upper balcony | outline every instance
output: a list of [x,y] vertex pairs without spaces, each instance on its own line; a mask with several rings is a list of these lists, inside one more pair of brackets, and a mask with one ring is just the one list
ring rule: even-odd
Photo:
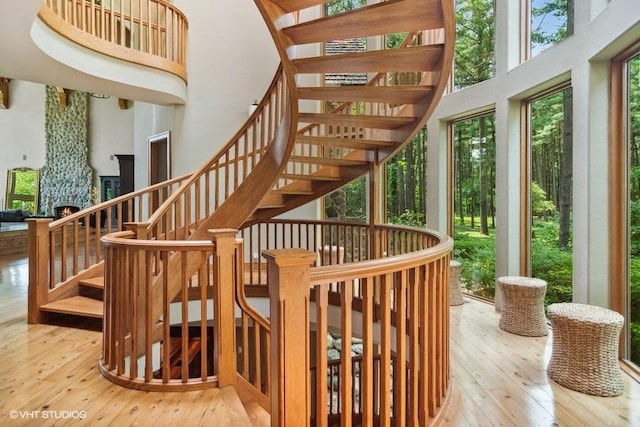
[[123,98],[165,105],[185,103],[187,82],[186,59],[186,37],[188,26],[186,18],[178,9],[162,0],[139,2],[131,0],[44,0],[27,0],[19,2],[0,0],[0,8],[5,16],[12,16],[0,30],[0,76],[58,86],[71,89],[104,93]]

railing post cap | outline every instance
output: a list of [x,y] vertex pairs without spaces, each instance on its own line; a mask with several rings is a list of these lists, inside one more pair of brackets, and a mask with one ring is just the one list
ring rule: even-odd
[[45,218],[26,218],[25,217],[24,222],[29,223],[49,223],[54,221],[54,219],[49,217]]
[[269,261],[273,261],[276,265],[283,266],[310,265],[315,261],[317,256],[315,252],[314,252],[299,248],[293,248],[289,249],[284,249],[264,250],[261,254]]
[[236,235],[239,231],[237,229],[229,228],[225,228],[221,229],[209,229],[208,232],[213,236],[215,236]]

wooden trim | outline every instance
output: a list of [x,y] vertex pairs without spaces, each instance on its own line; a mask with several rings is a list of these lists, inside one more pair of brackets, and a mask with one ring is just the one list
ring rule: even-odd
[[446,124],[446,152],[447,160],[446,165],[447,169],[446,173],[447,179],[447,196],[446,194],[447,202],[446,210],[447,218],[447,235],[454,236],[455,220],[454,216],[455,209],[454,205],[455,201],[455,193],[454,195],[455,187],[455,164],[454,157],[455,153],[454,146],[454,133],[453,128],[455,122],[451,121]]
[[609,174],[609,229],[610,243],[609,264],[610,278],[609,289],[610,295],[609,304],[612,309],[623,314],[626,320],[619,343],[619,352],[622,359],[629,357],[629,330],[628,323],[630,306],[629,295],[629,267],[628,263],[629,253],[629,217],[628,184],[629,164],[627,142],[627,118],[626,105],[628,101],[626,93],[627,89],[626,70],[626,62],[640,51],[640,43],[636,42],[624,50],[610,61],[610,88],[609,109],[610,113]]
[[9,91],[10,86],[9,85],[10,79],[4,77],[0,77],[0,108],[4,109],[8,109],[9,107],[10,92]]
[[520,106],[520,178],[519,182],[520,188],[520,227],[519,244],[520,248],[519,263],[519,275],[529,275],[531,268],[531,243],[530,239],[531,233],[530,185],[530,173],[531,163],[530,154],[531,150],[530,143],[530,104],[527,102],[522,102]]

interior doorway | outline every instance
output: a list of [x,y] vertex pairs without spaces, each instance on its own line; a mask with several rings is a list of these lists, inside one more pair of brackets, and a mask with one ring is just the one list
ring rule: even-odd
[[[149,173],[149,186],[166,181],[171,178],[171,153],[170,148],[171,144],[171,140],[170,130],[148,138],[149,154],[149,163],[148,167]],[[151,206],[154,212],[160,206],[167,196],[167,192],[165,188],[163,191],[155,192],[152,195]]]

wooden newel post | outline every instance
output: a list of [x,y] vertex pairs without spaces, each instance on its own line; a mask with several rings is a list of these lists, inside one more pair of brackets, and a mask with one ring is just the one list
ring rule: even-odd
[[28,302],[28,323],[35,324],[46,321],[45,314],[40,312],[40,307],[48,302],[49,280],[49,249],[50,245],[49,228],[49,224],[53,220],[48,218],[46,219],[27,219],[28,227],[28,245],[29,267]]
[[237,229],[216,229],[210,231],[215,247],[215,260],[214,265],[215,273],[215,289],[214,306],[215,328],[217,335],[215,354],[217,358],[218,376],[218,383],[220,387],[237,384],[237,364],[235,318],[235,285],[241,286],[235,283],[235,261],[236,239]]
[[310,293],[309,280],[310,265],[316,260],[316,253],[301,249],[264,250],[263,255],[267,261],[267,271],[270,296],[271,346],[271,426],[309,426],[310,420],[309,395],[310,391],[309,384],[309,297]]

